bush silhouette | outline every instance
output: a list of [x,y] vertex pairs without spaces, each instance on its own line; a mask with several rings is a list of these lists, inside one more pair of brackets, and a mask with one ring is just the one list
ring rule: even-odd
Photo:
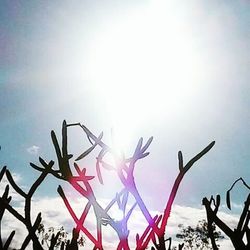
[[[199,223],[194,227],[189,226],[185,227],[181,224],[178,225],[179,229],[180,227],[181,232],[176,235],[176,237],[183,240],[184,242],[185,249],[213,249],[212,245],[211,247],[210,245],[208,231],[208,224],[206,220],[202,220],[197,222]],[[220,231],[216,231],[216,228],[214,224],[212,224],[213,234],[214,238],[216,242],[220,239],[221,239],[225,238],[222,236]],[[220,246],[216,243],[217,247],[219,247]]]

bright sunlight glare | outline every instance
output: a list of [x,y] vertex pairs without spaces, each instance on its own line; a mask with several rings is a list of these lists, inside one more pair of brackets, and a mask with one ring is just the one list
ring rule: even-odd
[[197,75],[199,71],[199,59],[195,49],[192,44],[191,34],[188,31],[188,24],[183,22],[173,6],[166,6],[165,1],[155,1],[146,9],[138,11],[136,9],[125,18],[121,18],[101,30],[92,46],[89,57],[89,70],[90,77],[94,85],[95,92],[99,94],[97,98],[104,98],[109,115],[112,121],[116,144],[122,147],[126,146],[128,141],[128,135],[132,135],[134,130],[141,124],[148,123],[148,116],[151,119],[159,119],[162,113],[166,113],[170,114],[179,110],[186,102],[190,100],[197,88]]

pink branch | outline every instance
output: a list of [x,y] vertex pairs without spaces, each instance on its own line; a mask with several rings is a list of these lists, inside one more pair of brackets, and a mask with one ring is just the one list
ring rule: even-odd
[[77,217],[64,193],[60,185],[58,188],[58,192],[61,196],[63,200],[65,205],[71,216],[75,222],[76,224],[76,228],[80,229],[83,233],[85,233],[88,238],[99,248],[102,249],[102,248],[99,244],[99,243],[85,227],[83,226],[82,221],[85,216],[86,219],[86,215],[84,214],[80,220]]

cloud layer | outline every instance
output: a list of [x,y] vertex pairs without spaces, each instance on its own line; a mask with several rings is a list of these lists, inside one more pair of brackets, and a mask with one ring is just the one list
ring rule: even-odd
[[[64,227],[66,232],[71,233],[72,229],[75,225],[66,208],[63,201],[60,197],[40,197],[36,196],[32,201],[32,221],[34,221],[38,213],[42,212],[42,222],[45,226],[45,228],[53,227],[58,230],[62,225]],[[175,236],[179,231],[178,224],[189,225],[194,227],[197,225],[198,221],[206,218],[206,213],[204,207],[194,207],[179,205],[173,205],[171,214],[166,229],[166,237],[172,237],[173,241],[173,246],[177,245],[178,241]],[[27,232],[24,226],[9,213],[5,212],[2,222],[2,235],[3,239],[6,239],[13,229],[16,232],[11,246],[12,248],[19,247],[24,238],[27,236]],[[128,222],[128,229],[130,230],[129,241],[131,249],[135,249],[135,238],[137,233],[142,234],[147,225],[146,221],[138,207],[136,207],[132,214],[132,215]],[[109,225],[103,228],[103,240],[104,249],[116,249],[118,238],[116,234]],[[79,218],[86,204],[86,200],[77,196],[72,192],[65,190],[66,194],[73,209]],[[231,228],[235,228],[239,219],[238,215],[227,213],[223,204],[220,208],[224,211],[218,213],[220,218],[228,224]],[[20,214],[24,215],[24,199],[18,195],[10,186],[10,195],[12,198],[11,204]],[[87,229],[96,237],[96,228],[95,215],[93,210],[91,208],[84,224]],[[225,238],[220,241],[221,248],[227,250],[234,249],[229,239]],[[112,208],[108,214],[113,218],[118,218],[119,214],[116,208]],[[1,190],[4,190],[8,182],[5,175],[0,183]],[[90,240],[86,239],[86,244],[83,249],[89,250],[93,249],[93,245]],[[15,182],[19,184],[22,180],[20,176],[14,173],[13,176]],[[104,206],[109,203],[109,199],[100,199],[99,203]],[[158,211],[151,211],[152,216],[161,213]],[[242,205],[234,204],[234,208],[242,208]],[[28,249],[32,249],[30,244]]]
[[[52,227],[59,229],[62,225],[69,234],[74,226],[73,220],[71,218],[60,197],[52,198],[44,197],[35,199],[32,204],[32,216],[34,220],[38,212],[42,212],[43,223],[46,228]],[[185,206],[174,205],[171,214],[166,231],[167,237],[173,237],[173,246],[177,245],[179,241],[176,241],[175,236],[179,231],[178,225],[181,224],[185,225],[196,226],[198,221],[205,218],[205,210],[202,208],[197,208]],[[26,231],[22,224],[18,222],[13,216],[6,212],[2,224],[3,232],[3,238],[7,236],[12,230],[16,230],[16,232],[12,246],[13,247],[18,247],[26,235]],[[130,235],[129,240],[131,249],[134,249],[135,245],[135,237],[136,233],[141,234],[147,225],[145,220],[139,210],[135,210],[128,224],[130,231]],[[103,228],[104,244],[104,249],[116,249],[116,244],[118,239],[114,231],[108,226]],[[228,214],[222,211],[219,216],[229,225],[233,228],[236,226],[238,220],[237,216]],[[85,222],[86,227],[95,235],[95,219],[94,212],[91,210]],[[74,210],[79,216],[85,205],[85,201],[80,199],[76,199],[71,201]],[[228,239],[225,239],[220,242],[222,249],[234,249]],[[22,213],[24,203],[20,201],[14,205],[18,211]],[[92,243],[87,238],[84,249],[88,250],[93,249]],[[157,214],[157,211],[152,211],[152,214]]]

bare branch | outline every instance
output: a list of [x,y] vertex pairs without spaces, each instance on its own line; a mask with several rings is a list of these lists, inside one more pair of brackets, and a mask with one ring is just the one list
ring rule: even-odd
[[6,170],[6,176],[11,185],[15,190],[15,191],[25,198],[27,197],[27,195],[15,182],[10,172],[8,171],[10,170]]

